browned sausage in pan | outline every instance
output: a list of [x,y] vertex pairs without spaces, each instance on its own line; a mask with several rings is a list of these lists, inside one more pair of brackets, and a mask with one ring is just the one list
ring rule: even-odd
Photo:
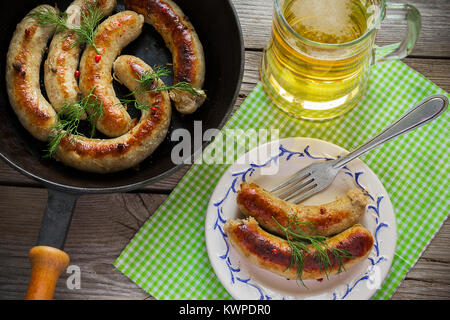
[[146,22],[154,26],[163,38],[173,57],[174,83],[185,82],[190,83],[196,90],[200,94],[194,95],[189,92],[176,89],[170,90],[170,97],[174,101],[176,109],[181,113],[188,114],[195,112],[205,100],[206,96],[202,90],[205,74],[205,60],[202,45],[194,28],[188,18],[176,4],[170,0],[125,0],[126,9],[132,10],[144,15]]

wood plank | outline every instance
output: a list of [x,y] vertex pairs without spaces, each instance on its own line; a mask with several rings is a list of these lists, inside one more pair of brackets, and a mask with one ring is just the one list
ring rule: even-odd
[[[66,285],[68,274],[63,274],[58,284],[54,299],[152,299],[149,295],[114,268],[112,264],[139,229],[165,199],[166,195],[145,193],[141,194],[124,193],[126,194],[92,195],[82,196],[77,204],[72,224],[68,235],[65,249],[71,257],[71,264],[79,266],[81,270],[81,290],[69,290]],[[0,190],[0,299],[22,299],[27,286],[30,269],[27,254],[36,241],[47,195],[46,190],[39,188],[7,187],[2,186]],[[450,299],[450,253],[447,249],[450,238],[450,221],[447,221],[414,267],[408,274],[393,296],[394,299]]]
[[450,77],[448,76],[450,71],[450,60],[446,59],[432,59],[410,58],[406,58],[402,60],[404,62],[412,68],[420,73],[436,84],[438,86],[447,92],[450,92]]
[[[445,57],[450,57],[450,22],[450,1],[432,0],[410,0],[406,1],[396,1],[415,5],[420,12],[422,17],[422,30],[418,41],[412,53],[412,56]],[[245,48],[256,50],[261,50],[266,47],[270,37],[271,29],[273,7],[273,0],[233,0],[237,12],[239,16],[244,38]],[[404,32],[406,24],[398,21],[384,21],[378,34],[376,42],[379,45],[385,45],[394,43],[400,41]]]
[[448,248],[448,244],[450,240],[450,221],[447,219],[426,250],[425,250],[416,264],[408,273],[405,278],[399,286],[394,294],[393,299],[411,300],[416,299],[450,299],[450,254]]
[[[59,281],[55,295],[55,299],[146,299],[148,295],[114,268],[112,264],[140,227],[164,200],[166,195],[130,194],[112,194],[108,195],[92,195],[82,196],[77,204],[73,220],[67,239],[65,249],[71,257],[71,265],[78,265],[81,270],[81,290],[71,290],[66,287],[66,280],[69,275],[64,273]],[[23,299],[27,286],[30,269],[27,256],[30,248],[35,245],[46,201],[47,193],[45,189],[31,188],[1,187],[0,195],[0,299]]]

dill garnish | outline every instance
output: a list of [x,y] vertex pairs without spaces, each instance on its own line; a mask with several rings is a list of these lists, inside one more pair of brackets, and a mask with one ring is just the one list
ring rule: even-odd
[[79,101],[65,104],[57,114],[58,119],[57,123],[53,126],[48,147],[45,151],[44,158],[50,158],[56,151],[62,139],[66,136],[70,135],[70,142],[73,146],[76,142],[77,136],[85,136],[78,131],[81,119],[85,113],[89,114],[86,120],[90,123],[90,137],[92,138],[95,134],[97,121],[103,114],[103,102],[94,94],[95,86],[88,95]]
[[327,279],[329,274],[333,269],[337,262],[339,274],[344,268],[343,258],[352,258],[350,251],[343,249],[330,247],[327,243],[328,238],[324,236],[306,234],[299,226],[306,226],[314,228],[314,224],[307,222],[300,222],[294,219],[290,220],[287,226],[282,225],[273,217],[272,217],[277,224],[284,233],[285,238],[290,246],[292,254],[290,263],[287,269],[295,265],[297,266],[297,279],[306,287],[302,279],[304,258],[305,254],[313,254],[313,258],[317,263],[321,271],[325,272]]
[[56,9],[52,7],[45,6],[31,12],[27,15],[37,21],[40,24],[44,26],[48,26],[56,28],[56,32],[61,32],[67,30],[67,24],[66,22],[67,18],[67,14],[64,12],[60,12]]
[[146,72],[140,75],[138,82],[139,82],[139,86],[136,92],[156,92],[175,89],[188,92],[196,96],[200,96],[204,95],[203,91],[195,88],[188,82],[179,82],[174,84],[170,86],[166,85],[157,85],[157,79],[163,76],[169,75],[172,72],[167,68],[159,66],[155,66],[153,72]]
[[38,10],[35,10],[29,13],[29,16],[34,19],[40,24],[44,26],[50,26],[56,28],[56,32],[71,31],[77,36],[77,40],[73,44],[73,46],[80,46],[86,44],[91,45],[99,55],[100,53],[94,42],[95,29],[100,22],[104,17],[97,4],[98,0],[96,1],[86,3],[85,10],[81,10],[80,21],[80,25],[76,27],[70,25],[67,21],[67,14],[58,12],[58,11],[48,7],[43,7]]
[[127,105],[131,104],[133,105],[135,109],[142,110],[148,110],[153,107],[159,107],[155,105],[151,106],[152,105],[145,105],[140,103],[135,99],[120,98],[120,103],[123,105]]
[[201,90],[194,88],[190,83],[186,82],[179,82],[171,86],[165,86],[167,85],[162,86],[158,86],[158,87],[152,90],[150,90],[150,92],[154,92],[175,89],[188,92],[195,96],[205,96],[204,92]]
[[[166,76],[171,74],[170,69],[163,67],[159,66],[155,66],[151,72],[149,71],[142,73],[137,80],[139,83],[138,87],[132,92],[126,95],[127,98],[133,95],[153,92],[168,91],[174,89],[190,92],[192,94],[196,96],[204,96],[204,91],[194,88],[190,83],[184,82],[179,82],[175,84],[170,86],[166,85],[158,85],[158,81],[161,77]],[[121,103],[125,105],[132,104],[136,109],[143,110],[147,110],[152,107],[159,107],[157,106],[142,105],[134,99],[122,98],[124,99],[120,99]]]
[[171,71],[167,68],[159,66],[154,66],[152,72],[148,71],[147,71],[140,75],[138,80],[139,84],[138,91],[141,90],[145,91],[146,90],[151,88],[157,84],[157,80],[162,77],[170,75]]
[[95,50],[97,54],[101,54],[94,43],[95,30],[97,26],[104,17],[97,4],[98,1],[91,2],[86,5],[86,11],[84,10],[81,11],[80,26],[72,29],[78,37],[78,41],[75,41],[74,46],[80,46],[84,44],[88,44],[92,46]]

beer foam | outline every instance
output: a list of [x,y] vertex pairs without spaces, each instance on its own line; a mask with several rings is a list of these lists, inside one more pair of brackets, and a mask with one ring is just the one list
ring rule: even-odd
[[291,11],[300,20],[299,22],[309,31],[322,33],[330,35],[341,36],[348,36],[351,28],[351,0],[297,0],[292,4]]

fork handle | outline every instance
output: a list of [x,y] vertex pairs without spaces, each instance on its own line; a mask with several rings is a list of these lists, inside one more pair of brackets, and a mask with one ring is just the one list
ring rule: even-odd
[[380,145],[397,137],[398,136],[417,128],[433,120],[442,114],[446,109],[448,105],[448,100],[446,96],[440,94],[431,96],[422,101],[408,111],[396,121],[376,136],[349,154],[336,160],[336,162],[333,166],[335,169],[343,166],[354,159]]

